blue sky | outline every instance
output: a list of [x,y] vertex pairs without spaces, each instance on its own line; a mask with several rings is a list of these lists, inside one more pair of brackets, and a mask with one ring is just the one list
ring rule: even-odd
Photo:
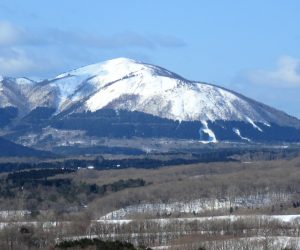
[[243,1],[223,0],[216,1],[188,0],[183,1],[175,0],[153,1],[139,0],[112,0],[108,1],[90,0],[83,1],[57,0],[48,1],[18,0],[0,0],[0,74],[13,76],[50,77],[73,68],[117,57],[127,57],[162,66],[189,79],[209,82],[229,88],[270,105],[300,118],[300,1],[294,0],[281,1],[277,0],[247,0]]

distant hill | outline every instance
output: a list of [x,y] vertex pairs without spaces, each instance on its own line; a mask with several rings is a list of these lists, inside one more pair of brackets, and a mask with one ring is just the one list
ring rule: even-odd
[[0,157],[49,157],[53,155],[54,154],[48,153],[50,152],[41,151],[22,146],[14,143],[8,140],[1,138],[0,139]]

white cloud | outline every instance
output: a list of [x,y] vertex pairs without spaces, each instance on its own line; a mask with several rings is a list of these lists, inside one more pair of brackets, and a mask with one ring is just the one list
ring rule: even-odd
[[0,46],[7,46],[12,45],[18,42],[22,37],[22,35],[23,31],[19,28],[15,26],[8,22],[4,21],[0,21]]
[[15,49],[11,49],[5,53],[0,53],[0,74],[5,75],[12,75],[25,73],[37,67],[37,66],[32,59],[27,56],[25,52],[20,49],[13,48]]
[[31,33],[31,39],[27,38],[27,43],[42,43],[46,44],[59,45],[67,43],[73,45],[98,48],[101,49],[110,49],[112,50],[126,48],[136,48],[153,49],[161,47],[164,48],[174,48],[187,46],[185,42],[179,38],[173,36],[157,34],[153,35],[143,35],[138,33],[126,31],[126,32],[109,35],[99,34],[95,34],[73,31],[68,31],[57,29],[48,29],[34,36]]
[[105,58],[111,58],[111,55],[116,56],[123,56],[131,51],[135,51],[136,53],[143,54],[155,49],[175,48],[186,46],[184,41],[176,37],[170,36],[166,34],[162,35],[158,34],[154,35],[137,33],[128,31],[123,33],[111,34],[103,34],[99,32],[94,34],[75,31],[61,30],[56,28],[34,29],[29,29],[25,27],[20,27],[9,22],[0,20],[0,74],[12,76],[32,76],[51,77],[54,72],[56,74],[74,67],[80,66],[100,60],[106,54]]
[[87,47],[91,48],[92,47],[102,49],[110,49],[112,50],[126,48],[136,48],[153,49],[158,47],[169,48],[183,47],[187,45],[183,40],[177,37],[165,34],[145,35],[139,33],[127,31],[127,32],[113,34],[109,35],[100,33],[96,34],[74,31],[68,31],[55,28],[48,28],[41,30],[30,30],[23,27],[19,27],[9,22],[0,20],[0,46],[4,47],[15,46],[15,45],[22,46],[24,45],[33,47],[36,46],[62,46],[66,44],[76,46]]
[[277,64],[277,68],[274,70],[253,70],[242,73],[243,77],[249,82],[254,84],[258,84],[274,86],[281,87],[300,87],[300,60],[296,58],[289,56],[283,56],[279,58]]

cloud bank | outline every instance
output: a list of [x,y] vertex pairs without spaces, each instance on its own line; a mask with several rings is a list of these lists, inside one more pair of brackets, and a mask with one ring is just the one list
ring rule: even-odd
[[48,73],[66,69],[76,66],[99,61],[102,55],[114,52],[110,54],[119,54],[123,56],[125,54],[140,53],[143,58],[146,54],[153,50],[162,49],[172,49],[186,46],[186,43],[181,39],[171,35],[159,34],[155,34],[145,35],[133,32],[126,32],[114,34],[96,34],[74,31],[68,31],[50,28],[41,30],[33,30],[15,25],[9,22],[0,20],[0,75],[12,75],[10,76],[30,75],[41,76]]
[[0,21],[0,46],[14,45],[15,44],[21,39],[22,35],[22,30],[8,22],[4,21]]
[[283,56],[278,59],[277,64],[277,68],[273,70],[264,70],[262,69],[252,70],[241,73],[241,78],[252,84],[267,85],[277,87],[289,87],[291,88],[296,87],[300,87],[300,60],[296,58],[289,56]]

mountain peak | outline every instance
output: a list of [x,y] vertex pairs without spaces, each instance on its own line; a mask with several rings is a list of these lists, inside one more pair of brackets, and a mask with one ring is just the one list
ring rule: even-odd
[[81,76],[79,75],[85,76],[87,75],[91,76],[102,75],[109,71],[115,71],[115,72],[120,71],[124,74],[141,67],[138,65],[142,65],[142,63],[136,61],[128,58],[119,57],[121,58],[117,58],[97,63],[92,64],[75,69],[64,73],[57,76],[56,79],[62,78],[70,76]]
[[118,64],[119,63],[142,63],[139,61],[137,61],[133,59],[124,57],[117,57],[119,58],[114,58],[107,61],[105,62],[110,62]]
[[121,57],[85,66],[66,72],[55,77],[55,79],[59,79],[69,77],[97,77],[97,76],[102,78],[106,76],[110,76],[108,80],[113,81],[119,79],[137,74],[166,76],[167,77],[184,79],[184,78],[170,71],[158,66],[127,58]]

